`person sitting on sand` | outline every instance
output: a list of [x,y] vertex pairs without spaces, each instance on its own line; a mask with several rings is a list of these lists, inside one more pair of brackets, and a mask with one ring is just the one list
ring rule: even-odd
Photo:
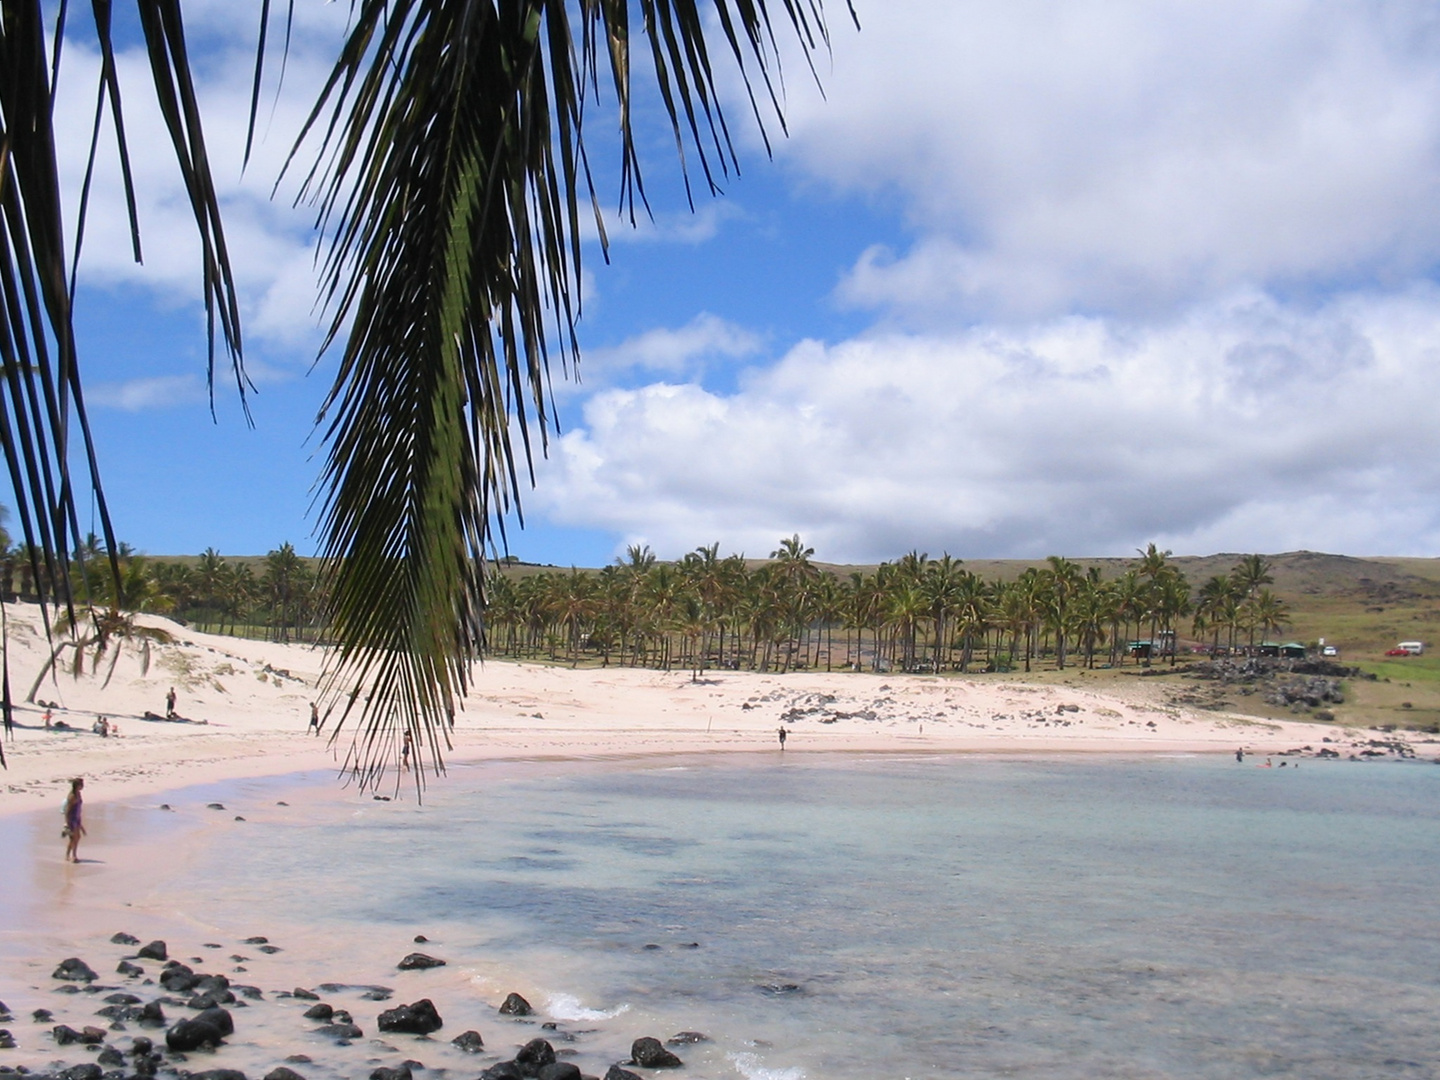
[[71,780],[71,788],[64,805],[65,826],[61,834],[67,841],[65,859],[69,862],[78,862],[78,844],[86,831],[83,824],[83,799],[81,794],[84,784],[83,778],[78,777]]
[[109,727],[107,719],[102,715],[98,715],[92,727],[92,731],[102,737],[108,737]]

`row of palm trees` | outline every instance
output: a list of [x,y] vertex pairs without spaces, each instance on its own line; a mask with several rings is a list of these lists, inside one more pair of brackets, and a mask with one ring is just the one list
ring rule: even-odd
[[[325,579],[312,560],[301,557],[288,542],[269,552],[257,569],[253,561],[228,560],[210,547],[193,562],[149,559],[122,542],[118,545],[119,585],[108,571],[108,552],[94,533],[88,535],[67,569],[70,593],[79,604],[110,613],[146,611],[166,614],[206,630],[248,636],[260,635],[278,642],[322,639]],[[36,566],[43,576],[46,567],[23,547],[0,550],[0,590],[5,595],[31,599],[56,593],[52,582],[36,580]]]
[[[1210,578],[1194,594],[1183,572],[1152,544],[1116,578],[1055,555],[1010,581],[985,580],[946,553],[936,560],[916,551],[869,571],[840,576],[813,562],[814,551],[796,535],[783,540],[767,561],[753,563],[740,555],[720,556],[718,542],[666,563],[639,545],[604,569],[526,572],[507,560],[487,573],[486,629],[491,653],[519,658],[702,670],[712,667],[786,671],[797,668],[918,671],[1031,670],[1037,662],[1090,667],[1176,658],[1178,631],[1188,617],[1190,632],[1214,651],[1254,648],[1257,639],[1289,624],[1287,607],[1268,587],[1274,580],[1263,556],[1244,556],[1228,574]],[[329,639],[323,620],[327,577],[286,543],[268,553],[258,571],[251,561],[229,561],[212,548],[188,562],[149,559],[120,544],[121,594],[110,576],[87,569],[105,563],[104,548],[92,534],[71,570],[73,593],[101,609],[164,612],[205,629],[288,641]],[[6,560],[6,592],[31,593],[30,561],[17,549]]]
[[798,667],[942,672],[1022,668],[1028,672],[1042,658],[1062,669],[1077,661],[1087,667],[1176,658],[1178,630],[1184,622],[1215,651],[1255,647],[1256,638],[1282,629],[1290,620],[1284,603],[1267,587],[1273,580],[1268,563],[1259,555],[1245,556],[1229,574],[1210,578],[1195,595],[1182,572],[1153,543],[1119,576],[1106,580],[1098,570],[1055,555],[1011,581],[986,581],[946,553],[937,560],[915,551],[871,571],[839,576],[817,565],[798,535],[783,540],[767,561],[754,566],[741,555],[718,556],[718,544],[698,548],[676,562],[660,562],[647,547],[630,547],[626,557],[596,572],[576,569],[522,574],[503,568],[489,575],[486,619],[491,651],[514,657],[690,669],[696,673],[712,667],[786,671]]

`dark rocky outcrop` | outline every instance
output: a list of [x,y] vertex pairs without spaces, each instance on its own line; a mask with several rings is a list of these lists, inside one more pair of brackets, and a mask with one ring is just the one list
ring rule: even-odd
[[514,1016],[527,1016],[532,1014],[533,1010],[528,1001],[519,994],[512,992],[505,999],[498,1009],[500,1014]]
[[153,1051],[153,1042],[150,1038],[143,1036],[137,1036],[132,1040],[131,1053],[135,1056],[147,1056]]
[[363,1030],[351,1022],[327,1024],[315,1030],[320,1034],[340,1040],[350,1040],[363,1037]]
[[279,1066],[267,1072],[262,1080],[306,1080],[303,1076],[297,1072],[285,1066]]
[[537,1038],[527,1042],[515,1056],[515,1063],[526,1077],[537,1077],[542,1069],[555,1063],[556,1057],[553,1046],[544,1038]]
[[238,1070],[221,1068],[191,1073],[189,1080],[247,1080],[246,1074]]
[[401,970],[423,970],[446,965],[446,961],[420,952],[414,952],[404,957],[396,966]]
[[578,1067],[572,1063],[558,1061],[542,1068],[538,1074],[538,1080],[583,1080],[583,1075]]
[[107,995],[104,999],[108,1004],[131,1005],[140,1003],[142,999],[136,995],[125,992],[117,992]]
[[621,1067],[620,1065],[616,1064],[611,1066],[605,1075],[604,1080],[644,1080],[639,1075]]
[[689,1045],[711,1041],[705,1034],[694,1031],[680,1031],[665,1041],[667,1045]]
[[62,961],[52,973],[52,978],[69,981],[86,982],[92,982],[99,977],[82,959],[72,957]]
[[62,1024],[52,1028],[52,1036],[58,1045],[69,1045],[77,1043],[85,1045],[97,1045],[103,1043],[105,1038],[105,1030],[88,1025],[79,1032],[67,1025]]
[[268,937],[261,935],[256,935],[244,939],[242,943],[248,945],[262,945],[270,943]]
[[97,1058],[97,1062],[103,1066],[110,1067],[122,1067],[126,1064],[124,1056],[118,1049],[108,1046],[102,1049]]
[[318,994],[306,989],[297,987],[292,992],[292,997],[303,1000],[319,1000]]
[[32,1020],[37,1023],[49,1023],[53,1018],[53,1014],[49,1009],[39,1008],[32,1012]]
[[104,1073],[99,1065],[94,1063],[86,1063],[65,1069],[56,1074],[56,1080],[99,1080]]
[[308,1019],[329,1022],[332,1018],[334,1011],[333,1007],[327,1003],[322,1002],[314,1005],[309,1008],[304,1012],[303,1016]]
[[406,1064],[393,1067],[382,1067],[372,1070],[369,1076],[369,1080],[413,1080],[411,1069]]
[[163,962],[168,960],[168,950],[166,942],[162,940],[155,940],[137,950],[137,957]]
[[143,968],[129,961],[121,960],[116,969],[116,973],[129,977],[142,977],[145,973]]
[[16,1046],[16,1042],[12,1033],[6,1029],[0,1029],[0,1049],[14,1049]]
[[488,1068],[480,1075],[480,1080],[527,1080],[526,1075],[514,1061],[504,1061]]
[[633,1064],[649,1068],[680,1068],[684,1062],[664,1047],[659,1040],[652,1037],[643,1037],[634,1041],[631,1052]]
[[234,1033],[233,1017],[223,1008],[212,1008],[199,1013],[196,1017],[179,1021],[166,1032],[166,1044],[172,1051],[187,1052],[207,1046],[217,1046],[227,1036]]
[[467,1053],[480,1053],[484,1048],[484,1043],[480,1034],[473,1030],[468,1030],[451,1041],[454,1046]]
[[133,935],[123,932],[118,932],[110,938],[110,943],[130,946],[139,944],[139,939]]
[[379,1029],[384,1032],[404,1033],[425,1035],[438,1029],[443,1026],[443,1021],[430,999],[421,999],[412,1004],[400,1006],[380,1013],[377,1021]]

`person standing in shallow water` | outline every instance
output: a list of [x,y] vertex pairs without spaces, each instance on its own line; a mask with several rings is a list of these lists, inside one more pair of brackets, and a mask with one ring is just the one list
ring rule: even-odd
[[69,862],[78,862],[78,844],[85,831],[83,823],[83,804],[82,791],[84,784],[83,778],[76,777],[71,782],[71,789],[64,805],[65,826],[63,834],[67,840],[65,859]]
[[783,726],[778,729],[778,738],[781,750],[785,749],[786,742],[788,735],[787,731]]

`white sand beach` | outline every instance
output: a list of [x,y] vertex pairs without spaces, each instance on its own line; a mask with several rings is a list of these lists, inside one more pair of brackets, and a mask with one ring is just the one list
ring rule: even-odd
[[[790,732],[786,753],[819,751],[966,753],[1232,753],[1238,747],[1264,755],[1333,740],[1337,750],[1367,737],[1311,723],[1282,722],[1166,705],[1158,680],[1128,679],[1122,692],[1077,670],[1063,682],[1032,685],[1006,679],[807,672],[783,674],[711,670],[695,681],[689,671],[569,668],[491,660],[477,668],[474,691],[458,716],[445,762],[554,758],[618,758],[644,754],[774,752],[783,717]],[[156,616],[139,616],[141,623],[170,630],[174,643],[153,645],[147,672],[136,644],[124,643],[111,671],[107,656],[98,673],[57,670],[42,683],[34,703],[17,708],[15,737],[7,742],[0,812],[18,812],[61,800],[69,777],[85,776],[89,802],[166,790],[181,785],[338,767],[352,733],[307,735],[309,708],[326,657],[311,646],[258,642],[198,632]],[[22,699],[50,652],[36,609],[18,606],[10,612],[10,684]],[[174,686],[181,723],[144,717],[164,715],[166,694]],[[101,738],[90,730],[100,714],[119,726],[118,737]],[[44,730],[42,702],[54,703],[53,716],[72,730]]]

